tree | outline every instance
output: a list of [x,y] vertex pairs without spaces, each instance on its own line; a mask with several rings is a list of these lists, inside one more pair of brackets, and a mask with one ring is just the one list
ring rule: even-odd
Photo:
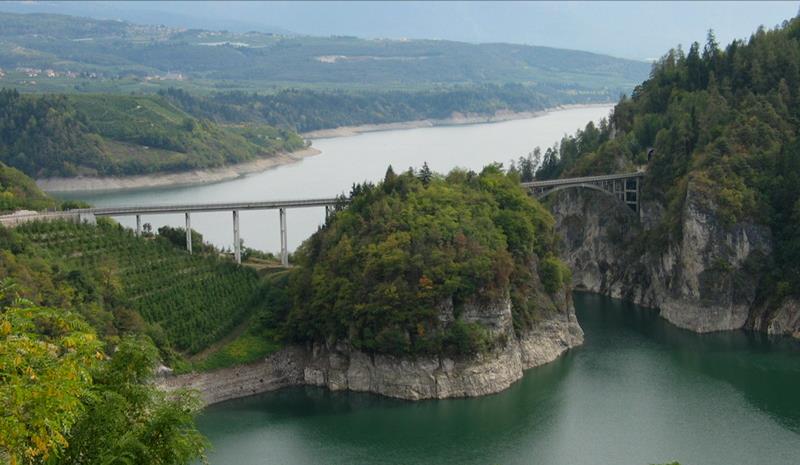
[[127,463],[146,464],[182,465],[202,456],[207,443],[194,425],[194,416],[201,406],[198,397],[186,391],[167,394],[160,391],[150,383],[158,357],[158,351],[146,336],[127,336],[121,341],[112,359],[96,371],[92,396],[87,399],[85,413],[72,429],[68,437],[69,447],[64,451],[63,462],[76,465]]
[[92,381],[91,373],[103,359],[100,343],[91,328],[77,315],[72,312],[36,306],[19,300],[16,305],[2,310],[0,317],[0,404],[3,414],[0,418],[0,459],[5,452],[11,465],[37,463],[51,459],[68,446],[67,438],[71,429],[85,411],[84,400],[90,396]]
[[423,185],[428,185],[431,180],[433,175],[426,161],[424,163],[418,175],[419,179],[422,181]]
[[[0,310],[0,410],[0,460],[14,465],[31,464],[113,464],[120,463],[181,465],[202,456],[207,443],[194,425],[194,416],[201,405],[197,397],[187,392],[163,393],[150,382],[158,359],[158,351],[146,336],[125,336],[109,359],[103,352],[102,344],[91,327],[77,314],[68,310],[36,306],[19,298],[12,306]],[[3,285],[0,291],[8,290],[8,285]]]

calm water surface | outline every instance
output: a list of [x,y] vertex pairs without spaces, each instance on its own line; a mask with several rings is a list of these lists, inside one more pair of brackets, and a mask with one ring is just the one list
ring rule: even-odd
[[678,460],[684,465],[798,465],[800,457],[800,345],[787,339],[772,340],[741,332],[701,335],[674,328],[650,311],[600,296],[581,294],[575,296],[578,318],[586,334],[585,344],[548,365],[529,370],[522,380],[500,394],[481,398],[411,403],[358,393],[332,393],[318,388],[293,388],[216,405],[207,409],[198,421],[201,428],[215,447],[209,459],[213,465],[320,464],[418,464],[643,465]]
[[[171,203],[193,203],[331,197],[348,191],[354,182],[382,180],[388,165],[392,164],[397,172],[412,166],[417,168],[427,161],[432,170],[446,172],[457,166],[477,170],[489,163],[497,161],[506,163],[528,153],[536,146],[548,147],[564,135],[608,115],[611,106],[596,106],[551,112],[540,117],[499,123],[376,132],[347,137],[315,140],[313,144],[322,154],[302,161],[230,181],[200,186],[104,193],[72,193],[59,196],[85,200],[97,206],[144,205]],[[277,211],[241,212],[241,236],[248,246],[269,251],[279,251],[280,241]],[[202,233],[207,240],[219,246],[230,247],[233,241],[231,213],[192,214],[192,227]],[[324,208],[290,209],[287,214],[289,247],[293,249],[314,232],[324,218]],[[156,228],[164,224],[183,226],[183,215],[143,216],[143,222],[149,222]],[[117,220],[128,226],[133,227],[134,218],[124,217]]]

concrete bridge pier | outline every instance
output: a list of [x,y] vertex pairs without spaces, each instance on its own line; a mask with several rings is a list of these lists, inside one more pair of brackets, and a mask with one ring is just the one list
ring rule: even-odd
[[136,226],[135,233],[136,237],[140,237],[141,235],[141,215],[137,214],[136,217]]
[[237,264],[241,264],[241,245],[239,229],[239,210],[233,210],[233,222],[234,244],[234,252],[235,260]]
[[186,235],[186,245],[188,253],[192,255],[192,242],[191,225],[190,212],[185,212]]
[[280,224],[280,228],[281,250],[280,255],[281,265],[285,267],[288,266],[288,252],[287,237],[286,216],[286,212],[285,208],[279,208]]

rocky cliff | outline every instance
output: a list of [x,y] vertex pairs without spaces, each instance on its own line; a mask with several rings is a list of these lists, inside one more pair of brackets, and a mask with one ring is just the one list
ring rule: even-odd
[[482,305],[474,304],[465,306],[460,317],[466,321],[480,322],[500,343],[490,352],[471,357],[453,358],[445,356],[425,356],[410,358],[376,354],[371,355],[353,349],[344,343],[333,346],[315,345],[304,374],[305,383],[334,389],[372,392],[392,397],[414,400],[436,398],[481,396],[502,391],[522,377],[524,370],[552,361],[566,350],[582,343],[583,333],[576,320],[569,293],[562,292],[552,297],[554,310],[531,328],[514,333],[510,300]]
[[[492,304],[467,304],[458,317],[468,321],[480,322],[498,342],[490,352],[470,357],[427,356],[405,357],[365,353],[354,349],[344,342],[333,345],[316,344],[310,347],[288,347],[257,363],[205,373],[195,373],[161,378],[156,382],[164,389],[191,388],[199,391],[205,403],[209,404],[295,385],[310,385],[326,387],[333,390],[347,390],[371,392],[391,397],[413,400],[436,398],[480,396],[502,391],[521,378],[526,369],[550,362],[568,349],[583,343],[583,333],[577,322],[569,292],[559,292],[541,306],[549,309],[537,323],[517,336],[512,323],[511,305],[508,299]],[[454,310],[446,305],[442,310],[444,319]]]
[[572,268],[574,287],[629,300],[642,305],[659,308],[661,316],[678,326],[699,332],[750,328],[776,334],[800,335],[800,312],[796,301],[785,302],[780,308],[767,310],[757,299],[758,282],[769,265],[772,251],[772,240],[768,226],[747,222],[725,224],[716,214],[713,206],[690,182],[680,218],[680,231],[667,233],[663,224],[664,208],[655,202],[645,202],[638,216],[613,198],[598,192],[578,189],[563,191],[550,200],[550,206],[557,223],[556,228],[564,241],[562,257]]

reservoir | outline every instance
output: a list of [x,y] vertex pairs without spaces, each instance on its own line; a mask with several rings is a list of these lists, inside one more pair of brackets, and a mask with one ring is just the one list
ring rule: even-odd
[[660,319],[654,311],[593,294],[575,294],[577,317],[585,332],[585,343],[552,363],[526,371],[524,378],[502,393],[479,398],[407,402],[361,393],[333,392],[311,387],[292,388],[210,406],[199,419],[200,430],[212,440],[211,465],[332,464],[410,464],[643,465],[678,460],[683,465],[792,465],[800,463],[800,346],[794,341],[741,332],[730,332],[701,335],[679,329]]
[[[413,167],[418,170],[426,161],[432,170],[445,173],[456,167],[479,171],[485,165],[495,162],[506,163],[527,154],[538,146],[545,148],[551,146],[566,134],[571,134],[588,123],[608,116],[611,106],[590,106],[547,112],[538,117],[497,123],[398,130],[374,132],[344,137],[314,140],[313,144],[322,154],[259,173],[224,182],[195,186],[108,192],[91,192],[56,195],[63,198],[80,199],[99,207],[107,206],[226,202],[330,197],[349,192],[353,182],[381,180],[390,164],[398,172]],[[246,246],[273,252],[280,250],[278,211],[241,211],[241,236]],[[232,247],[233,237],[230,212],[192,214],[192,228],[204,235],[204,239],[220,247]],[[287,210],[288,242],[291,251],[316,230],[324,220],[324,207]],[[184,227],[183,214],[142,216],[143,223],[151,223],[154,230],[163,224]],[[116,218],[125,226],[134,227],[134,217]]]
[[[330,464],[413,464],[642,465],[678,460],[684,465],[800,465],[800,349],[797,342],[741,332],[699,335],[670,326],[652,311],[599,296],[575,294],[576,312],[586,335],[586,343],[550,364],[530,370],[508,390],[488,397],[412,403],[361,393],[331,392],[316,388],[293,388],[211,406],[199,417],[199,426],[213,444],[210,460],[213,465]],[[398,171],[428,163],[433,170],[444,173],[455,167],[477,170],[494,161],[506,163],[540,146],[544,149],[587,123],[607,116],[611,106],[598,106],[554,111],[535,118],[488,124],[375,132],[313,141],[322,154],[295,163],[226,182],[198,186],[118,192],[70,194],[98,206],[237,201],[327,197],[348,192],[353,182],[381,180],[389,163]],[[277,211],[243,212],[240,218],[244,245],[275,252],[280,247]],[[193,214],[191,225],[217,246],[232,247],[232,227],[230,213]],[[323,208],[287,210],[290,249],[294,249],[324,221]],[[165,224],[183,226],[183,215],[143,216],[155,228]],[[132,226],[133,218],[120,218],[121,223]]]

